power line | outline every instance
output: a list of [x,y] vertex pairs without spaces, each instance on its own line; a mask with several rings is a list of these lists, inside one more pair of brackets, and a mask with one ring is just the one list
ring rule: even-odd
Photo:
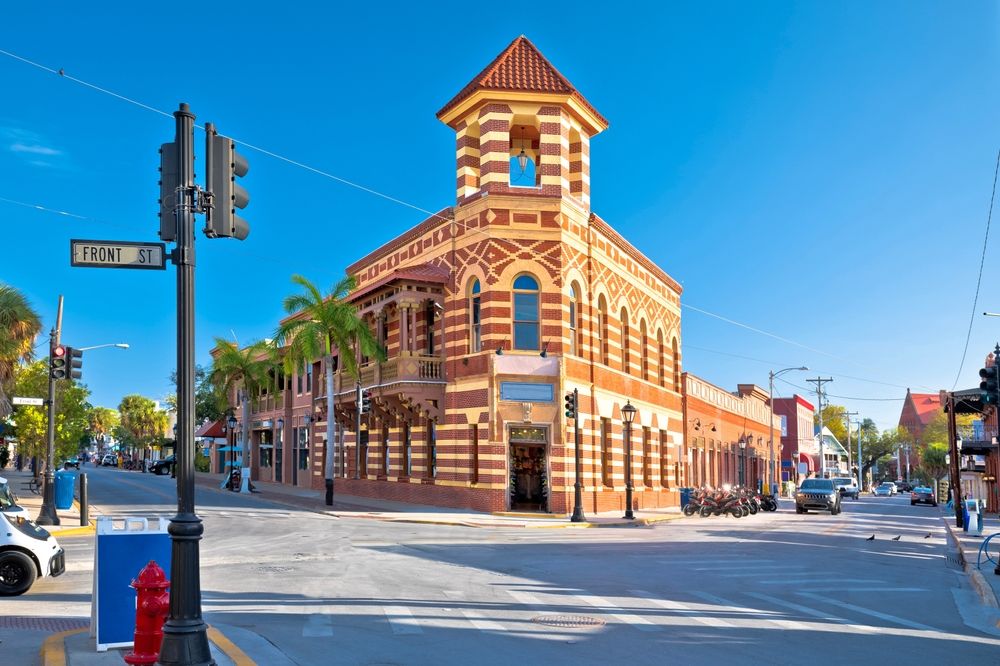
[[998,151],[991,196],[980,264],[971,315],[964,348],[960,365],[952,390],[953,392],[959,381],[966,358],[977,306],[987,247],[996,188],[997,176],[1000,171],[1000,149]]
[[[904,401],[906,397],[900,398],[875,398],[867,397],[845,396],[833,394],[830,394],[824,391],[824,396],[847,400],[868,401]],[[810,393],[815,392],[815,389],[797,385],[783,378],[776,378],[776,379],[797,389]]]

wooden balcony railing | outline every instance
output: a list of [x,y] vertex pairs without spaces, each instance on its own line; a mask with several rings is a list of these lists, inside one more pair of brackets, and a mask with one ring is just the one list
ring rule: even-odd
[[[360,379],[362,386],[368,387],[406,381],[419,382],[440,382],[444,381],[443,360],[436,356],[405,356],[390,359],[380,364],[372,362],[364,365],[360,368]],[[334,391],[338,394],[352,389],[355,384],[355,379],[342,371],[334,374]],[[321,381],[318,392],[314,396],[314,400],[325,400],[325,387]]]

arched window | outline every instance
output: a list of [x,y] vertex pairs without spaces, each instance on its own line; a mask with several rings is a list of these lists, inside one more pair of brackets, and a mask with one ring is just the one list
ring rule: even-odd
[[657,332],[658,365],[658,382],[661,387],[665,387],[665,348],[662,330]]
[[580,327],[578,326],[579,316],[579,302],[578,295],[579,293],[577,284],[575,282],[570,286],[569,305],[569,313],[568,317],[569,323],[569,352],[574,355],[579,355],[579,333]]
[[677,338],[672,338],[672,352],[673,378],[674,390],[679,393],[681,392],[681,378],[679,352]]
[[622,361],[622,371],[627,374],[630,373],[630,349],[628,311],[623,307],[621,311],[621,339]]
[[609,352],[608,331],[609,327],[606,301],[603,295],[599,298],[598,311],[598,326],[600,339],[599,340],[599,351],[601,362],[605,365],[609,365]]
[[529,275],[520,275],[513,282],[513,327],[514,341],[513,348],[519,350],[538,350],[540,334],[539,290],[537,281]]
[[645,320],[643,318],[640,322],[639,345],[641,368],[641,378],[644,380],[649,380],[649,368],[647,348],[647,328]]
[[469,291],[470,342],[470,353],[481,352],[481,306],[480,283],[478,279],[473,279]]

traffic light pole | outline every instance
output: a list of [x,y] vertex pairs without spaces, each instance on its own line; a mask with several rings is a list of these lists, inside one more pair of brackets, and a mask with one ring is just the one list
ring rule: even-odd
[[363,393],[360,381],[356,383],[356,417],[355,422],[356,428],[355,457],[355,466],[354,479],[360,479],[360,451],[361,425],[362,407]]
[[579,421],[579,394],[578,389],[574,389],[573,393],[575,442],[575,472],[574,495],[574,507],[571,519],[571,522],[585,522],[585,517],[582,505],[583,501],[582,496],[582,466],[581,433]]
[[[48,374],[47,401],[47,445],[43,492],[43,502],[36,522],[40,525],[60,525],[60,520],[56,511],[54,498],[55,486],[54,466],[55,462],[55,380],[50,367]],[[63,308],[63,296],[59,295],[56,326],[51,330],[50,337],[49,360],[51,367],[51,362],[55,348],[59,345],[61,336],[61,324]]]
[[163,628],[163,640],[157,663],[166,666],[214,666],[201,609],[199,545],[204,529],[195,512],[193,445],[195,396],[194,387],[195,362],[194,355],[194,234],[195,195],[193,165],[193,129],[195,116],[190,112],[187,104],[182,103],[174,115],[176,122],[175,142],[179,172],[177,196],[173,209],[176,226],[176,245],[172,258],[177,270],[177,450],[176,456],[178,512],[171,520],[168,530],[172,540],[171,582],[168,618]]

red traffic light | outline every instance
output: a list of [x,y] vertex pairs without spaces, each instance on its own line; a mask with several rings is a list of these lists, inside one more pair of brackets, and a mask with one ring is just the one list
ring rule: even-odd
[[53,350],[53,357],[64,357],[66,353],[66,347],[61,345],[57,345]]

